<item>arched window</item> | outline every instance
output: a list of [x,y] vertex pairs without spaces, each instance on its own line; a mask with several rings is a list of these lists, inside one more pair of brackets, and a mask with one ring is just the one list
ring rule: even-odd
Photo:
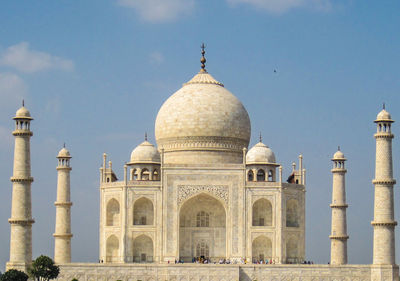
[[196,249],[196,255],[197,257],[201,257],[208,258],[209,256],[209,246],[205,242],[201,242],[197,244]]
[[259,199],[253,204],[252,213],[252,225],[255,226],[271,226],[272,224],[272,207],[271,202],[264,198],[260,199]]
[[131,180],[138,180],[138,170],[137,169],[133,169],[132,172]]
[[114,235],[112,235],[107,239],[106,244],[106,262],[118,262],[119,252],[119,243],[118,238]]
[[286,206],[286,226],[289,227],[299,227],[299,222],[298,205],[298,201],[294,199],[290,199],[292,200],[288,200]]
[[254,179],[254,174],[252,170],[251,169],[248,173],[248,181],[253,181]]
[[141,175],[141,180],[149,180],[150,178],[150,174],[149,170],[145,168],[145,169],[142,170]]
[[134,203],[133,221],[133,225],[152,225],[154,224],[153,219],[154,221],[154,210],[152,201],[147,198],[143,197],[139,199]]
[[257,181],[265,181],[265,174],[264,170],[260,169],[257,171]]
[[273,172],[274,171],[270,170],[268,172],[268,181],[271,181],[272,183],[273,179]]
[[156,169],[153,171],[153,175],[152,180],[156,180],[155,181],[159,180],[159,175],[157,170]]
[[112,199],[108,202],[106,210],[106,225],[109,226],[117,226],[119,225],[120,209],[119,203],[116,199]]
[[199,227],[209,227],[209,214],[203,211],[202,211],[197,214],[196,226]]

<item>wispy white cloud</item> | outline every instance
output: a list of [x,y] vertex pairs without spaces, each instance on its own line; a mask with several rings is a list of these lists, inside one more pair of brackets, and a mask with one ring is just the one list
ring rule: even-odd
[[279,14],[295,8],[304,7],[310,8],[318,10],[323,10],[325,11],[331,9],[331,4],[330,0],[226,0],[229,4],[233,5],[244,4],[248,4],[257,8],[262,9],[268,12],[273,13],[277,13]]
[[135,9],[142,19],[146,21],[155,23],[160,22],[166,22],[175,20],[179,17],[189,15],[194,10],[195,0],[118,0],[118,4],[122,6]]
[[48,53],[37,51],[30,49],[29,43],[25,42],[20,43],[9,47],[0,55],[0,65],[11,67],[16,69],[22,72],[30,73],[52,69],[58,69],[63,70],[70,71],[74,69],[74,63],[70,60],[48,54]]
[[23,98],[26,98],[27,94],[27,89],[26,85],[22,79],[16,74],[10,73],[4,72],[6,73],[0,73],[0,100],[1,98],[0,107],[2,109],[6,109],[3,107],[10,106],[15,106],[16,104],[21,102]]
[[162,53],[155,51],[157,52],[153,52],[149,54],[149,57],[150,63],[160,65],[158,64],[162,64],[164,61],[164,57]]

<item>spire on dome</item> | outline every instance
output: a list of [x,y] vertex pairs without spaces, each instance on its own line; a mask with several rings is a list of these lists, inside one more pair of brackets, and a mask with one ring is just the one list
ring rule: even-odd
[[24,98],[22,101],[22,105],[24,108]]
[[205,45],[203,42],[201,46],[202,52],[201,50],[202,57],[200,61],[201,63],[201,68],[200,72],[207,72],[205,68],[206,59],[204,55],[205,55]]
[[259,142],[262,143],[262,135],[260,131],[259,138]]
[[148,141],[147,131],[146,133],[145,131],[145,141]]
[[385,102],[383,102],[383,108],[385,111]]

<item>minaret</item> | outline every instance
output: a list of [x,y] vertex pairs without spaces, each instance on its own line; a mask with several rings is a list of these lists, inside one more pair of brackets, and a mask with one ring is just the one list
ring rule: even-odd
[[7,270],[13,268],[25,271],[32,260],[32,225],[34,222],[31,211],[31,184],[34,180],[31,176],[30,149],[30,139],[33,134],[30,130],[30,123],[32,119],[30,113],[25,107],[24,104],[16,113],[14,119],[16,123],[16,127],[12,134],[15,138],[13,175],[11,178],[12,186],[12,197],[11,218],[8,220],[11,225],[10,254],[10,259],[6,266]]
[[71,233],[71,215],[70,211],[72,204],[70,200],[70,170],[71,172],[70,161],[71,157],[69,151],[64,147],[59,152],[57,157],[58,161],[57,172],[58,170],[57,195],[57,201],[55,202],[56,210],[56,219],[55,232],[53,235],[55,239],[54,260],[56,264],[71,263],[71,239],[73,235]]
[[394,136],[391,132],[391,124],[394,122],[391,118],[390,114],[384,109],[377,115],[377,119],[374,121],[377,125],[377,132],[374,136],[376,140],[376,157],[375,178],[372,183],[375,185],[374,208],[374,219],[371,223],[374,229],[373,244],[373,264],[380,265],[395,265],[395,238],[394,229],[397,223],[394,219],[394,206],[393,187],[396,182],[393,178],[392,159],[392,140]]
[[334,154],[332,159],[333,163],[333,168],[331,171],[333,175],[332,200],[332,204],[330,206],[332,209],[332,218],[331,233],[330,237],[331,241],[331,264],[336,265],[347,264],[347,241],[349,237],[347,233],[346,210],[348,206],[346,203],[345,178],[346,171],[345,166],[345,161],[347,160],[338,147],[338,151]]

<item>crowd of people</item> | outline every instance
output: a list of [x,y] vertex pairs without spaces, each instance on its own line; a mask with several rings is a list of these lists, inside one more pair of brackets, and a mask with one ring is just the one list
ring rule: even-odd
[[[276,263],[274,259],[264,259],[266,260],[260,259],[254,259],[250,262],[248,259],[242,258],[233,260],[227,259],[221,259],[213,261],[209,258],[203,257],[193,257],[192,259],[192,263],[203,264],[274,264]],[[287,264],[314,264],[314,262],[313,261],[293,262],[289,262],[288,260]],[[175,260],[175,264],[184,263],[184,259],[178,259],[180,260]]]

